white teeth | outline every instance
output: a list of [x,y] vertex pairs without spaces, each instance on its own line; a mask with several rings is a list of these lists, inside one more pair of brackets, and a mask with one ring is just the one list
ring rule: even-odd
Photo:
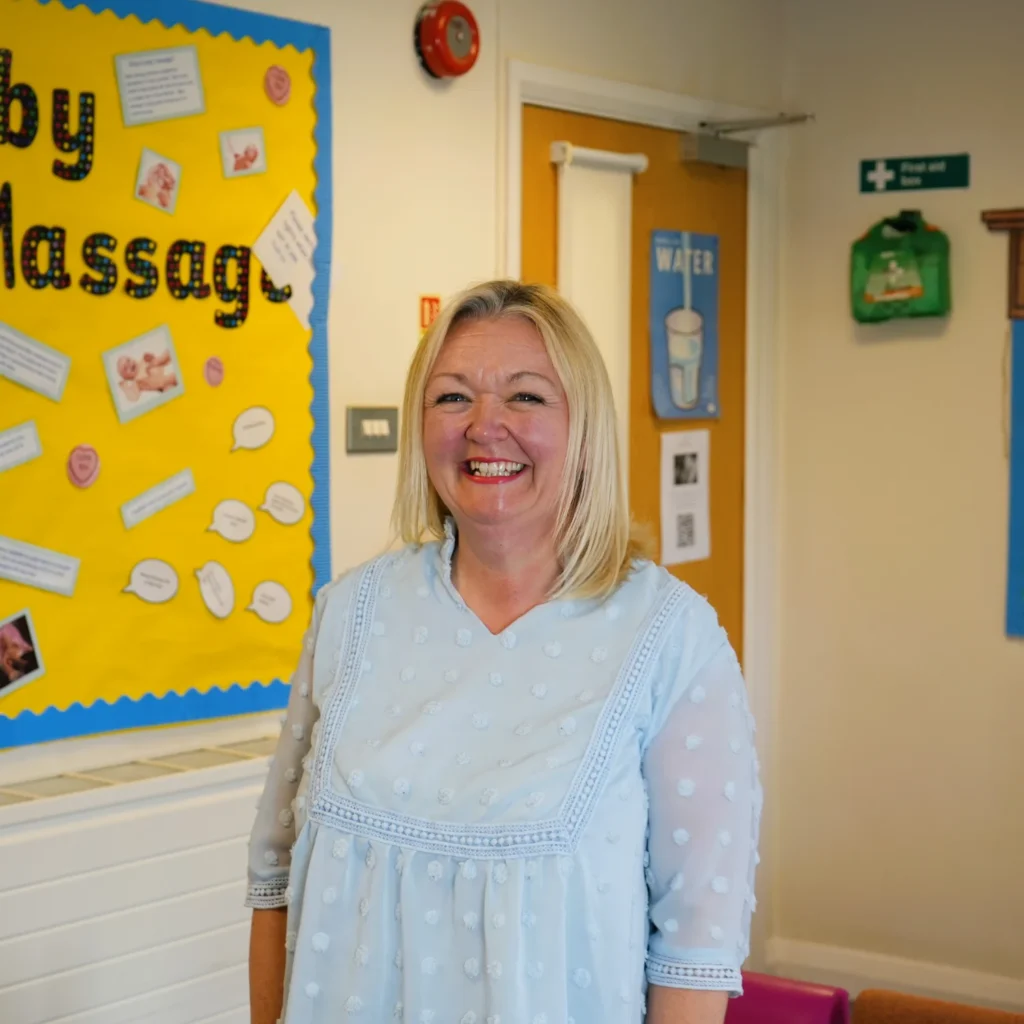
[[482,462],[470,460],[468,464],[471,472],[475,475],[490,477],[506,477],[515,475],[523,470],[524,464],[512,462]]

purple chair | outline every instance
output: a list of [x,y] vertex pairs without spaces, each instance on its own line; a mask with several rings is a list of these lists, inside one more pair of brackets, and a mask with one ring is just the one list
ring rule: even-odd
[[744,996],[729,1001],[725,1024],[850,1024],[849,993],[843,989],[761,974],[743,972]]

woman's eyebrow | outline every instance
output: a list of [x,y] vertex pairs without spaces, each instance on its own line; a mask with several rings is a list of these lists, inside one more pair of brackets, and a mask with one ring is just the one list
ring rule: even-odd
[[522,370],[509,375],[507,379],[509,383],[517,383],[525,377],[534,377],[544,381],[550,385],[555,386],[553,382],[545,375],[536,371]]
[[[557,389],[557,385],[547,376],[537,371],[521,370],[509,374],[506,379],[507,384],[515,385],[525,378],[535,378],[544,382],[553,388]],[[470,385],[468,377],[461,373],[446,371],[432,374],[430,380],[438,380],[442,378],[448,378],[466,386]]]

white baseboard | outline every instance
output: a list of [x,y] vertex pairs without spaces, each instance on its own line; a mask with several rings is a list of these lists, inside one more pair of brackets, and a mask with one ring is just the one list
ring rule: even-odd
[[1024,1010],[1024,980],[932,963],[831,946],[776,937],[769,940],[766,947],[766,962],[770,973],[806,981],[833,985],[847,989],[852,997],[869,988],[880,988],[933,998],[1020,1012]]

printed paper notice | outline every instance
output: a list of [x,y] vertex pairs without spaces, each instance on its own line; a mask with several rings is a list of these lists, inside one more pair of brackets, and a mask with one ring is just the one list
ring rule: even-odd
[[36,458],[43,454],[36,425],[33,420],[0,432],[0,472],[11,469]]
[[137,497],[127,502],[121,506],[122,519],[126,528],[130,529],[152,516],[195,492],[194,478],[191,470],[186,469],[149,489]]
[[71,364],[70,357],[42,343],[28,337],[7,324],[0,322],[0,376],[10,380],[55,401],[61,400]]
[[77,558],[8,538],[0,536],[0,578],[66,596],[72,596],[75,588],[80,562]]
[[205,105],[197,52],[193,45],[146,51],[117,55],[115,59],[124,126],[128,127],[204,113]]
[[710,557],[709,511],[709,432],[705,430],[665,432],[661,436],[661,486],[662,564],[669,565],[698,561]]
[[315,273],[313,260],[316,244],[313,214],[299,194],[293,190],[253,245],[253,251],[277,288],[291,287],[292,293],[288,303],[304,327],[309,329],[309,318],[313,303],[312,286]]

